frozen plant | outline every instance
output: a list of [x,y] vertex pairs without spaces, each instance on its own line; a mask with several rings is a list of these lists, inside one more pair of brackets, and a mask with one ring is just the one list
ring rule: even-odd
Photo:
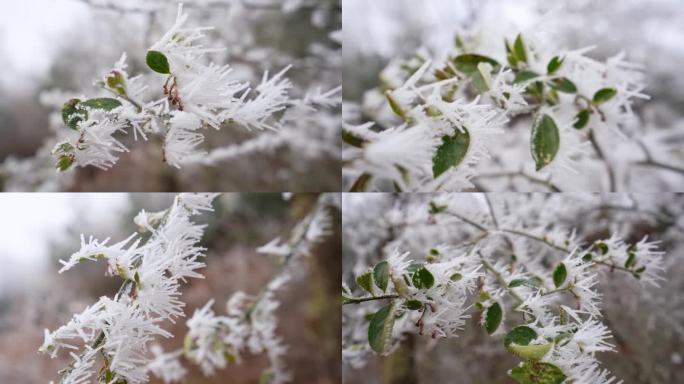
[[[281,306],[275,295],[288,281],[292,270],[298,266],[302,258],[310,255],[312,248],[330,234],[332,229],[331,207],[339,205],[335,195],[321,195],[309,214],[296,225],[289,239],[284,242],[277,238],[256,250],[260,253],[275,257],[280,263],[280,270],[264,287],[259,293],[252,295],[241,291],[235,292],[227,302],[224,315],[217,315],[212,309],[215,300],[210,300],[205,306],[195,312],[187,322],[188,331],[182,348],[169,353],[157,352],[157,358],[148,366],[151,372],[168,383],[180,381],[185,371],[180,364],[178,357],[183,357],[190,362],[198,365],[205,375],[214,375],[218,369],[225,368],[228,363],[240,362],[243,353],[264,354],[269,362],[269,367],[263,371],[259,382],[277,384],[289,382],[291,377],[283,361],[287,348],[283,340],[277,333],[278,319],[275,311]],[[169,371],[179,374],[169,375]]]
[[610,227],[614,232],[607,238],[596,237],[598,225],[590,222],[579,228],[566,225],[570,216],[583,221],[606,211],[613,211],[662,225],[664,229],[680,230],[676,217],[642,206],[637,199],[610,204],[611,197],[546,195],[437,194],[390,198],[381,196],[345,196],[344,242],[347,252],[355,257],[353,267],[346,272],[343,288],[343,361],[353,367],[363,367],[369,354],[391,355],[409,335],[417,335],[436,340],[455,338],[467,330],[468,318],[477,317],[485,332],[500,341],[501,349],[520,359],[507,373],[520,384],[563,383],[590,384],[619,382],[598,362],[597,353],[615,351],[611,329],[603,320],[603,302],[599,284],[608,275],[623,274],[644,290],[658,288],[665,270],[664,257],[658,242],[645,237],[631,241],[630,219]]
[[[574,190],[616,191],[631,183],[632,170],[639,168],[656,169],[675,174],[684,174],[684,167],[663,159],[662,153],[675,153],[675,149],[667,149],[659,133],[645,133],[638,112],[640,100],[648,100],[641,66],[628,61],[624,52],[599,61],[593,47],[564,47],[558,32],[563,10],[557,10],[537,18],[524,29],[514,28],[501,32],[502,26],[486,24],[456,34],[453,46],[419,50],[412,59],[392,59],[379,76],[379,87],[366,92],[358,112],[351,104],[343,126],[343,161],[346,188],[352,191],[482,191],[510,189],[557,191]],[[478,3],[474,7],[483,12],[497,7]]]
[[[290,65],[273,73],[265,72],[260,83],[253,85],[235,75],[230,65],[219,65],[209,61],[208,56],[224,49],[203,46],[202,41],[211,27],[188,27],[188,15],[179,3],[175,24],[146,52],[146,64],[154,74],[131,76],[127,71],[126,54],[96,83],[110,96],[89,98],[84,96],[67,100],[62,109],[62,120],[68,130],[62,132],[63,139],[52,149],[58,171],[66,171],[74,165],[82,167],[93,166],[107,170],[116,164],[121,154],[130,151],[121,138],[131,134],[135,140],[147,140],[154,136],[159,138],[163,160],[176,169],[191,163],[213,164],[255,151],[266,151],[282,145],[288,145],[314,155],[337,152],[302,132],[301,126],[314,117],[320,108],[336,107],[340,102],[339,92],[341,87],[330,90],[315,89],[299,99],[289,95],[293,85],[286,75]],[[207,152],[202,146],[207,129],[221,129],[227,126],[237,126],[259,135],[248,141]],[[150,89],[155,93],[153,99],[146,99]]]
[[276,311],[281,304],[275,294],[289,281],[292,272],[332,230],[332,210],[340,206],[339,197],[333,194],[321,195],[304,218],[296,225],[287,241],[277,238],[256,250],[279,261],[280,270],[256,295],[238,291],[227,301],[225,315],[217,315],[212,309],[214,299],[198,310],[187,321],[188,330],[182,348],[166,353],[156,341],[158,337],[170,338],[175,336],[163,328],[165,320],[173,322],[184,315],[185,303],[180,300],[180,285],[188,278],[205,278],[198,270],[206,265],[202,261],[206,250],[198,245],[206,226],[193,223],[193,216],[212,210],[212,201],[217,194],[179,194],[169,209],[158,212],[141,211],[134,219],[140,231],[117,244],[109,244],[109,239],[103,240],[81,237],[81,249],[62,262],[62,273],[85,261],[107,260],[107,275],[123,278],[123,284],[113,299],[105,296],[71,319],[67,324],[53,331],[45,330],[45,339],[40,351],[54,357],[67,351],[74,361],[61,373],[60,383],[69,384],[89,383],[130,384],[148,383],[150,373],[168,383],[183,381],[187,373],[183,360],[198,365],[204,375],[213,375],[228,364],[238,362],[245,353],[264,354],[270,363],[261,376],[262,383],[282,383],[290,381],[291,376],[282,359],[288,348],[277,332],[278,320]]
[[[202,261],[206,250],[198,245],[206,226],[194,222],[193,217],[204,211],[213,211],[211,203],[217,194],[181,194],[176,196],[171,207],[160,212],[152,213],[142,211],[134,218],[142,232],[149,232],[149,237],[136,233],[115,244],[109,244],[109,238],[102,241],[81,236],[81,249],[62,262],[63,266],[60,273],[70,270],[85,261],[105,260],[108,266],[107,275],[120,277],[123,281],[122,286],[113,298],[103,296],[95,303],[76,315],[65,325],[52,332],[45,330],[45,339],[40,351],[54,358],[64,349],[73,357],[73,364],[61,371],[60,383],[73,384],[97,382],[104,383],[144,383],[148,381],[148,364],[153,361],[148,352],[148,345],[157,337],[172,337],[170,333],[162,328],[161,324],[167,320],[173,322],[183,314],[184,303],[179,300],[181,284],[188,278],[203,278],[197,270],[205,266]],[[102,368],[96,368],[96,361],[101,358]]]

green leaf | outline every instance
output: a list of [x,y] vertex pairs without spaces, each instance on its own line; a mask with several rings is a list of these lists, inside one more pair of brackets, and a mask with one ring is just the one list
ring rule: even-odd
[[501,322],[503,313],[502,314],[502,309],[499,303],[495,302],[494,304],[490,306],[487,310],[484,324],[486,331],[490,334],[494,333],[498,328]]
[[363,139],[354,135],[350,132],[344,129],[343,129],[341,133],[341,135],[342,141],[350,145],[358,148],[362,148],[366,141]]
[[511,343],[509,346],[509,350],[513,353],[522,358],[526,359],[535,360],[539,360],[546,355],[546,353],[552,348],[552,343],[539,344],[531,345],[519,345],[515,343]]
[[513,49],[513,53],[514,53],[517,60],[518,61],[527,63],[527,52],[526,47],[522,38],[521,34],[518,34],[514,43]]
[[385,352],[390,340],[395,319],[394,312],[394,303],[390,303],[379,310],[374,314],[370,322],[368,330],[368,336],[369,344],[375,352],[381,354]]
[[602,242],[600,242],[595,245],[599,248],[599,249],[603,255],[607,254],[609,250],[609,249],[608,245]]
[[515,279],[511,281],[508,286],[509,288],[513,288],[525,285],[527,281],[528,280],[522,279]]
[[116,99],[110,98],[96,98],[90,99],[85,101],[80,104],[80,107],[86,107],[94,109],[100,109],[110,111],[122,105],[120,101]]
[[548,114],[541,114],[535,119],[532,130],[531,143],[532,156],[536,164],[536,170],[538,171],[553,161],[559,149],[560,141],[560,137],[559,130],[554,120]]
[[557,56],[554,56],[549,62],[547,66],[547,74],[551,75],[557,71],[560,67],[562,64],[564,60]]
[[408,309],[411,310],[419,310],[423,308],[423,303],[418,300],[407,300],[405,304]]
[[459,281],[463,278],[462,274],[458,273],[455,273],[450,276],[450,280],[453,281]]
[[87,111],[82,110],[77,107],[80,102],[80,99],[71,99],[64,103],[62,111],[62,118],[65,125],[74,130],[78,129],[77,123],[86,119],[87,119]]
[[524,70],[519,72],[518,72],[515,77],[513,83],[516,84],[525,82],[535,78],[539,76],[538,74],[532,71]]
[[427,289],[431,288],[434,284],[435,279],[431,272],[424,267],[422,267],[416,271],[413,275],[412,280],[414,287],[421,289]]
[[555,287],[558,288],[565,282],[567,275],[567,271],[565,266],[564,263],[560,263],[555,269],[553,273],[553,279]]
[[442,136],[442,144],[438,147],[434,157],[433,158],[433,175],[435,179],[450,168],[458,166],[464,159],[468,151],[470,144],[470,136],[468,131],[464,128],[463,132],[456,130],[456,133],[452,136]]
[[400,104],[394,97],[392,94],[392,92],[388,90],[385,94],[386,97],[390,106],[390,107],[395,114],[400,117],[405,121],[407,117],[405,112]]
[[[446,211],[448,208],[448,206],[446,205],[439,205],[432,201],[428,204],[430,205],[429,213],[431,214],[435,214]],[[433,161],[434,163],[434,158]]]
[[575,125],[574,123],[574,128],[579,129],[580,129],[584,128],[587,124],[589,120],[590,116],[590,111],[586,109],[584,109],[577,114],[575,118],[576,120]]
[[375,266],[373,270],[373,278],[375,283],[377,287],[381,289],[382,292],[385,292],[387,288],[389,279],[389,265],[387,261],[382,261]]
[[473,88],[480,94],[488,91],[491,87],[491,71],[493,67],[489,64],[484,62],[480,62],[477,67],[477,71],[470,73]]
[[627,259],[625,262],[624,267],[628,269],[636,265],[636,254],[633,252],[629,252],[629,254]]
[[504,345],[508,348],[510,344],[514,343],[520,346],[528,345],[533,340],[537,338],[537,333],[532,329],[526,326],[519,326],[514,328],[508,332],[504,339]]
[[566,93],[575,93],[577,92],[577,88],[575,84],[570,80],[567,78],[563,77],[563,78],[556,79],[552,81],[552,88],[553,88],[558,91]]
[[492,67],[497,68],[500,64],[495,60],[486,56],[475,54],[464,54],[456,57],[451,60],[455,68],[461,72],[467,74],[471,74],[478,71],[478,65],[481,63],[488,63],[492,65]]
[[146,58],[146,62],[149,67],[154,71],[158,73],[165,74],[170,74],[170,68],[168,60],[163,53],[158,51],[151,50],[147,52]]
[[68,170],[72,165],[74,161],[74,156],[72,155],[60,155],[58,158],[56,165],[57,169],[62,172]]
[[350,192],[361,192],[365,191],[372,179],[371,175],[367,173],[362,173],[356,180],[350,188]]
[[370,293],[373,294],[372,284],[372,280],[371,271],[367,271],[362,274],[357,276],[356,279],[356,283],[357,285],[365,290]]
[[121,96],[127,96],[126,88],[125,79],[122,73],[115,70],[106,75],[105,80],[107,87],[114,91]]
[[565,374],[556,366],[550,363],[533,361],[525,361],[522,365],[512,368],[511,371],[510,376],[520,384],[561,384],[566,378]]
[[603,88],[598,91],[594,94],[592,102],[596,105],[599,105],[611,99],[617,94],[617,90],[614,88]]

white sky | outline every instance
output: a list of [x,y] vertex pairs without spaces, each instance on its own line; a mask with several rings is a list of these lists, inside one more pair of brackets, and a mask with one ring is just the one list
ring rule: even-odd
[[[0,292],[3,288],[3,281],[10,280],[16,281],[38,275],[47,264],[49,240],[62,236],[65,228],[72,222],[77,219],[76,214],[85,214],[93,218],[107,217],[126,207],[128,202],[126,194],[114,193],[71,194],[65,193],[0,193]],[[74,247],[78,246],[80,239],[74,238]]]
[[89,13],[89,7],[77,0],[2,0],[0,4],[0,56],[5,67],[0,73],[0,79],[6,86],[11,87],[27,84],[31,79],[42,76],[50,66],[54,50],[55,39],[61,36],[78,21],[87,17]]

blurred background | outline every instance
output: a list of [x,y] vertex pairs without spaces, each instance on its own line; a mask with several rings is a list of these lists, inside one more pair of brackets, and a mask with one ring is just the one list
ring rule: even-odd
[[[640,119],[636,131],[644,141],[659,147],[654,155],[681,168],[684,161],[684,79],[680,71],[684,60],[684,5],[681,0],[622,0],[616,1],[566,0],[551,1],[539,0],[427,0],[419,2],[408,0],[343,0],[343,69],[344,93],[343,120],[351,125],[374,120],[383,128],[399,124],[388,108],[381,108],[385,99],[374,90],[380,85],[380,73],[392,62],[406,63],[405,68],[412,68],[409,61],[418,54],[440,63],[455,52],[455,37],[457,33],[473,45],[486,51],[503,49],[503,36],[515,35],[519,31],[539,27],[552,32],[558,46],[571,50],[597,46],[587,55],[600,61],[624,51],[627,61],[643,66],[648,101],[639,101],[634,107]],[[681,191],[684,173],[646,167],[631,167],[625,191],[655,192],[664,190]],[[614,132],[603,133],[611,148],[607,156],[625,159],[641,151],[621,148]],[[582,169],[582,178],[572,177],[574,185],[567,186],[567,190],[599,190],[585,184],[597,182],[594,169]],[[491,183],[485,191],[504,191],[506,187]],[[396,71],[386,73],[387,78],[396,78]],[[475,178],[477,184],[491,181]],[[535,186],[528,186],[522,191],[530,191]],[[521,156],[528,155],[529,150],[525,149]],[[530,124],[523,119],[524,127]]]
[[[684,383],[684,196],[678,194],[532,194],[494,193],[489,196],[500,222],[547,223],[569,229],[576,229],[577,240],[588,244],[617,232],[630,245],[647,235],[649,241],[660,241],[660,250],[665,252],[663,278],[660,287],[642,286],[629,274],[608,271],[600,274],[598,288],[603,297],[602,320],[611,330],[616,353],[598,353],[597,357],[605,367],[626,384],[663,384]],[[506,373],[521,360],[505,350],[500,338],[490,337],[480,324],[480,314],[473,308],[467,312],[471,315],[457,338],[438,339],[407,333],[399,348],[386,358],[373,354],[360,356],[363,366],[355,366],[358,362],[353,355],[354,343],[367,335],[367,319],[362,318],[364,313],[372,313],[385,303],[345,305],[343,309],[343,342],[352,357],[343,363],[343,383],[387,384],[472,383],[507,384],[516,383]],[[440,244],[456,246],[473,237],[463,235],[472,229],[466,224],[433,222],[426,215],[429,205],[440,194],[364,194],[343,194],[342,240],[343,282],[355,290],[355,296],[361,295],[360,289],[355,288],[354,277],[387,256],[397,248],[402,252],[410,252],[410,258],[422,262],[432,247]],[[489,210],[480,193],[452,194],[449,200],[451,209],[479,222],[489,222]],[[510,251],[506,249],[493,257],[510,258]],[[539,255],[549,251],[541,246]],[[352,325],[359,325],[357,335]]]
[[[120,279],[104,277],[106,263],[85,263],[68,272],[58,275],[59,261],[79,249],[81,233],[115,241],[128,237],[135,229],[132,219],[141,209],[152,211],[165,209],[173,202],[173,194],[21,194],[1,193],[0,198],[0,232],[3,236],[0,248],[0,383],[35,384],[58,379],[57,371],[69,364],[65,356],[53,359],[36,351],[43,342],[43,328],[54,330],[103,295],[113,296],[120,284]],[[208,224],[201,245],[208,248],[205,268],[201,270],[206,279],[190,279],[182,287],[186,318],[213,297],[216,301],[213,308],[217,314],[225,313],[225,302],[236,290],[255,295],[278,271],[277,261],[254,250],[277,236],[287,237],[294,224],[306,214],[316,199],[316,195],[297,194],[286,200],[279,194],[223,194],[214,201],[215,212],[198,216],[196,222]],[[314,248],[312,256],[303,259],[290,280],[275,296],[282,303],[278,310],[278,333],[289,348],[284,360],[296,383],[340,383],[340,324],[339,293],[341,245],[340,241],[339,212],[334,212],[332,236]],[[191,364],[183,363],[190,371],[185,384],[225,383],[228,376],[231,383],[257,383],[267,362],[264,356],[253,356],[246,353],[241,364],[229,366],[212,378],[206,378]],[[183,318],[174,324],[166,322],[162,325],[176,337],[159,341],[166,351],[181,347],[186,328]]]
[[[130,149],[110,171],[102,171],[90,166],[63,174],[56,174],[50,152],[55,143],[62,139],[61,107],[67,99],[82,96],[96,97],[100,91],[93,84],[111,69],[124,51],[128,54],[128,74],[150,73],[144,62],[145,52],[175,21],[178,2],[163,0],[23,0],[16,2],[1,2],[0,11],[0,138],[0,190],[21,191],[37,190],[98,191],[285,191],[338,191],[340,182],[339,167],[339,108],[326,108],[300,130],[312,143],[308,150],[280,148],[248,155],[212,166],[188,166],[179,171],[162,163],[160,146],[154,141],[134,141],[131,136],[122,141]],[[210,55],[216,64],[230,64],[237,78],[258,83],[264,71],[275,73],[291,63],[293,67],[288,73],[295,86],[290,95],[299,98],[319,87],[325,92],[341,85],[341,6],[338,0],[186,0],[183,7],[189,14],[188,26],[214,26],[202,44],[212,47],[227,47],[224,52]],[[208,132],[204,148],[214,148],[242,142],[255,135],[242,127],[228,126],[217,132]],[[147,101],[162,97],[160,89],[148,90]]]

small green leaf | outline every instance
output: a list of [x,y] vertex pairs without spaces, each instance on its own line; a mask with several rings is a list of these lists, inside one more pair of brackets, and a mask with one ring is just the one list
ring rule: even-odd
[[567,277],[567,271],[565,266],[564,263],[560,263],[554,270],[553,275],[553,279],[555,287],[558,288],[564,283]]
[[390,106],[390,107],[395,114],[400,117],[404,120],[408,119],[407,118],[406,114],[399,102],[395,99],[391,91],[388,90],[385,94],[386,97]]
[[599,105],[611,99],[617,94],[617,90],[614,88],[603,88],[598,91],[594,94],[592,102],[596,105]]
[[[430,205],[429,213],[431,214],[435,214],[446,211],[448,208],[448,206],[444,205],[439,205],[432,201],[428,204]],[[434,163],[434,158],[433,161]]]
[[535,78],[539,76],[538,74],[532,71],[524,70],[519,72],[518,72],[515,77],[513,83],[516,84],[525,82]]
[[60,155],[58,158],[56,165],[57,169],[62,172],[68,170],[72,165],[74,161],[74,156],[72,155]]
[[413,275],[412,280],[414,287],[421,289],[430,289],[434,284],[435,279],[431,272],[424,267],[422,267],[416,271]]
[[468,151],[470,144],[470,136],[468,131],[464,128],[463,132],[456,130],[456,133],[452,136],[442,136],[442,144],[438,147],[434,157],[433,158],[433,176],[436,178],[448,170],[449,168],[458,166],[464,159]]
[[550,363],[534,361],[524,361],[521,366],[517,366],[511,369],[510,376],[520,384],[560,384],[564,382],[566,378],[566,376],[560,368]]
[[372,280],[371,271],[366,271],[356,277],[356,283],[357,285],[365,290],[370,293],[373,294],[372,284]]
[[541,114],[535,119],[532,130],[531,141],[532,156],[536,164],[536,171],[540,170],[553,161],[559,149],[560,143],[560,137],[559,130],[554,120],[548,114]]
[[600,242],[595,245],[599,248],[599,249],[603,255],[607,254],[609,250],[609,249],[608,245],[602,242]]
[[635,273],[639,274],[643,273],[646,269],[646,267],[644,266],[641,267],[635,270]]
[[518,34],[514,43],[513,50],[514,53],[518,62],[527,62],[527,52],[526,47],[522,38],[521,34]]
[[373,270],[373,278],[375,283],[377,287],[381,289],[382,292],[385,292],[387,288],[389,279],[389,265],[387,261],[382,261],[375,266]]
[[580,129],[584,128],[587,124],[589,120],[590,116],[590,111],[586,109],[584,109],[577,114],[575,118],[576,120],[575,125],[574,123],[574,128],[579,129]]
[[478,71],[478,65],[481,63],[488,63],[492,65],[492,67],[497,68],[499,65],[497,61],[493,59],[486,56],[474,54],[464,54],[456,57],[451,60],[455,68],[461,72],[467,74],[471,74]]
[[552,343],[539,344],[531,345],[519,345],[515,343],[511,343],[509,346],[509,350],[516,355],[522,358],[526,359],[535,360],[539,360],[546,355],[546,353],[552,348]]
[[423,308],[423,303],[418,300],[407,300],[405,304],[408,309],[411,310],[419,310]]
[[458,273],[455,273],[450,276],[450,280],[456,282],[454,281],[459,281],[463,278],[462,274]]
[[127,93],[126,90],[125,78],[121,72],[115,70],[106,75],[105,80],[107,87],[109,88],[121,96],[126,96]]
[[491,89],[491,72],[493,68],[489,63],[482,62],[477,65],[477,71],[470,73],[473,88],[477,91],[478,94],[481,94]]
[[522,279],[514,279],[508,284],[509,288],[513,288],[525,285],[527,281],[528,280]]
[[350,188],[349,192],[362,192],[366,190],[372,179],[372,175],[371,175],[367,173],[363,173],[358,177]]
[[390,340],[395,319],[394,312],[394,304],[390,303],[379,310],[374,314],[370,322],[368,330],[368,338],[370,347],[377,353],[382,354],[386,351]]
[[170,74],[170,68],[168,60],[163,53],[158,51],[151,50],[147,52],[146,58],[146,62],[149,67],[154,71],[158,73],[165,74]]
[[588,262],[592,260],[593,256],[592,253],[589,253],[585,254],[582,258],[582,259],[584,262]]
[[577,88],[575,84],[570,80],[568,78],[562,77],[564,78],[554,79],[552,82],[552,87],[556,90],[560,92],[569,93],[575,93],[577,92]]
[[82,121],[87,119],[87,112],[77,107],[80,102],[80,99],[71,99],[64,103],[62,111],[62,118],[65,125],[70,128],[74,130],[78,130],[78,122]]
[[501,323],[503,312],[502,314],[502,309],[499,303],[495,302],[494,304],[490,306],[487,310],[484,324],[486,331],[490,334],[494,333],[498,328]]
[[530,342],[537,338],[537,333],[532,329],[526,326],[519,326],[514,328],[508,332],[504,339],[504,345],[508,348],[510,344],[514,343],[520,346],[529,345]]
[[354,135],[350,132],[344,129],[343,129],[341,133],[341,135],[342,141],[350,145],[358,148],[362,148],[366,141],[363,139]]
[[548,75],[552,75],[554,73],[559,69],[562,64],[564,60],[557,56],[554,56],[549,62],[547,66],[547,73]]
[[629,269],[634,266],[636,265],[636,254],[633,252],[629,252],[628,258],[626,260],[624,266],[625,268]]
[[94,109],[100,109],[110,111],[122,105],[120,101],[112,98],[96,98],[90,99],[85,101],[80,104],[80,107],[86,107]]

